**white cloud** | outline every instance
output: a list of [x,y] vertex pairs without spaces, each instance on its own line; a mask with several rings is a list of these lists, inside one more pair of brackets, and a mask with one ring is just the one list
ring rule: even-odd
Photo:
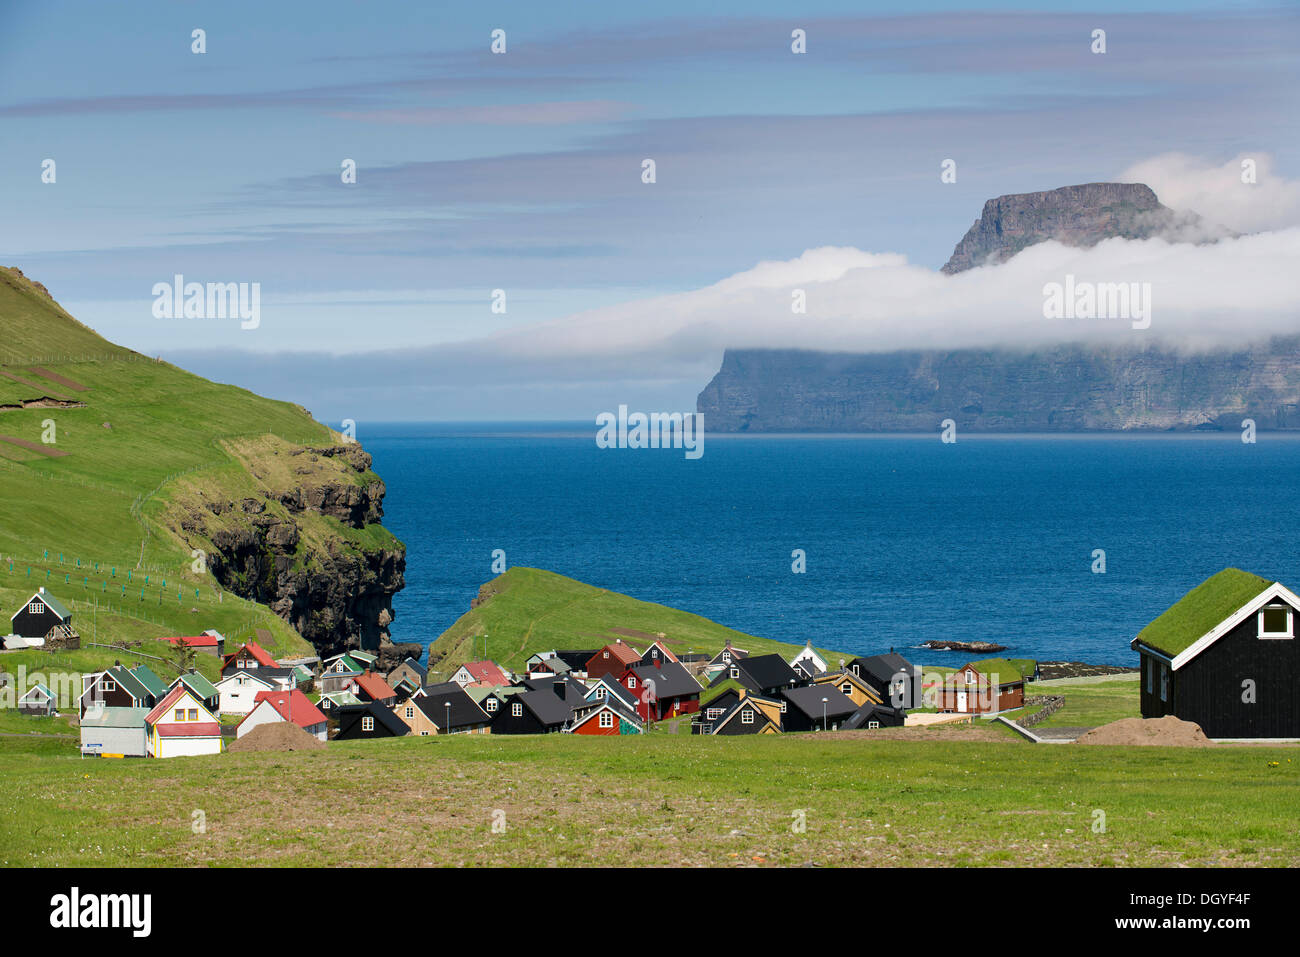
[[[1141,182],[1150,186],[1164,205],[1177,210],[1192,210],[1208,220],[1242,232],[1268,230],[1300,225],[1300,182],[1283,178],[1276,173],[1272,155],[1263,152],[1243,153],[1220,165],[1181,153],[1167,153],[1144,160],[1125,169],[1116,179],[1121,182]],[[1256,183],[1250,184],[1242,182],[1243,164],[1246,160],[1254,160]]]

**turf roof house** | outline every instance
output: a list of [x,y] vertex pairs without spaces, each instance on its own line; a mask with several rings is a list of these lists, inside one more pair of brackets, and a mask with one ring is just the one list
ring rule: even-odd
[[[72,612],[42,586],[11,618],[10,632],[14,635],[29,639],[43,639],[48,642],[58,636],[65,644],[77,635],[72,626]],[[68,643],[68,647],[77,647]]]
[[1142,717],[1173,716],[1198,724],[1210,739],[1300,738],[1300,657],[1296,636],[1296,619],[1300,611],[1300,599],[1284,585],[1229,567],[1201,583],[1147,626],[1130,642],[1140,659],[1140,700]]
[[938,710],[946,712],[994,714],[1023,707],[1025,678],[1016,664],[1006,659],[990,658],[970,662],[948,676],[941,689]]

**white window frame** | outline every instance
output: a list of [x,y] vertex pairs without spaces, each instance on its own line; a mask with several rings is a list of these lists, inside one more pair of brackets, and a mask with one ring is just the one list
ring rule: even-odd
[[879,729],[880,725],[879,720],[870,720],[868,723],[868,729]]
[[512,704],[512,709],[511,711],[512,717],[522,717],[523,713],[522,703],[516,702]]
[[613,715],[608,711],[602,711],[599,717],[599,727],[604,728],[614,728]]
[[[1265,606],[1258,611],[1257,615],[1258,637],[1262,639],[1290,639],[1294,637],[1294,612],[1288,605],[1275,603]],[[1287,618],[1286,630],[1282,632],[1269,632],[1265,630],[1265,611],[1279,611],[1285,610]]]
[[635,675],[629,675],[628,684],[629,690],[635,690],[637,686],[637,680]]
[[362,717],[362,722],[361,727],[363,732],[369,732],[374,730],[374,720],[373,716],[367,715]]
[[741,724],[752,725],[754,722],[754,714],[752,710],[747,708],[741,712]]
[[414,707],[408,704],[405,710],[405,717],[408,719],[414,719]]
[[495,712],[498,708],[498,703],[496,697],[489,697],[485,703],[487,712]]

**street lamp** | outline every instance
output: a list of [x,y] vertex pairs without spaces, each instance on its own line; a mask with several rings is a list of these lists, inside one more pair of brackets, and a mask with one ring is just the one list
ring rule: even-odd
[[445,725],[446,733],[451,734],[450,723],[450,701],[446,701],[445,704],[446,721]]
[[827,731],[827,707],[828,697],[822,697],[823,709],[823,730]]

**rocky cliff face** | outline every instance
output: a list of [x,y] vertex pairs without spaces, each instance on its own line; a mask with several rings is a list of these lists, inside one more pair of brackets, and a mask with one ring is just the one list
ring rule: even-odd
[[1161,235],[1172,240],[1199,240],[1212,237],[1214,231],[1193,213],[1178,213],[1160,204],[1154,192],[1145,184],[1092,183],[1033,193],[1006,195],[986,202],[981,215],[958,244],[942,272],[952,274],[972,268],[1004,262],[1028,246],[1052,239],[1071,246],[1087,247],[1112,237],[1140,239]]
[[728,350],[719,372],[699,396],[697,405],[709,430],[723,432],[932,432],[948,417],[962,430],[976,432],[1044,432],[1144,430],[1239,430],[1243,418],[1254,418],[1259,429],[1300,429],[1300,338],[1287,338],[1246,350],[1190,355],[1164,349],[1108,349],[1070,345],[1032,352],[968,350],[900,352],[874,355],[775,350]]
[[225,476],[220,483],[205,484],[197,480],[179,482],[165,513],[165,521],[193,547],[204,550],[208,566],[224,589],[267,606],[293,626],[324,656],[357,647],[378,652],[395,665],[407,653],[419,654],[419,646],[391,646],[387,628],[393,619],[392,596],[404,586],[405,548],[380,526],[385,485],[370,469],[372,458],[355,444],[315,448],[296,446],[269,436],[255,440],[227,442],[228,448],[248,471],[242,481]]

